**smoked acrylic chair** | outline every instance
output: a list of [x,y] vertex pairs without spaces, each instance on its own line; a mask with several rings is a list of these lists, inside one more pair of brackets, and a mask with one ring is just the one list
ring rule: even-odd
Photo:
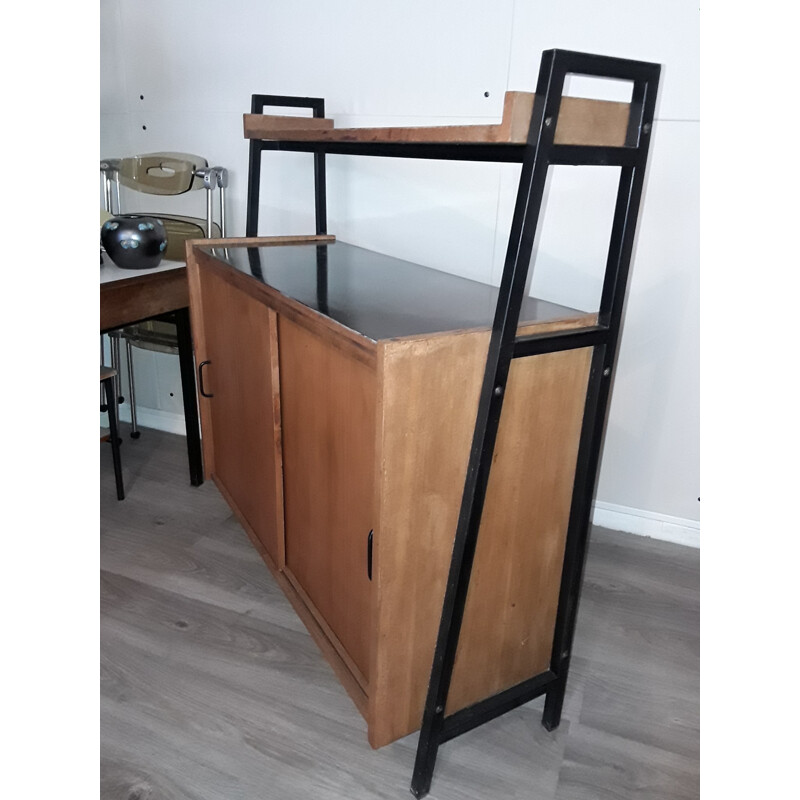
[[[127,213],[145,214],[158,217],[164,224],[167,234],[167,246],[163,256],[167,260],[185,262],[185,243],[187,239],[225,237],[225,189],[228,183],[227,169],[220,167],[209,167],[206,159],[192,154],[172,152],[158,152],[125,158],[101,160],[100,167],[103,183],[104,210],[115,216],[124,216],[121,187],[131,191],[153,196],[174,197],[198,190],[205,190],[205,217],[178,215],[151,209]],[[131,423],[131,437],[138,438],[140,434],[137,423],[133,352],[134,347],[162,353],[177,354],[177,336],[175,324],[167,320],[155,319],[131,325],[109,334],[112,368],[120,369],[119,347],[120,340],[125,340]],[[216,222],[214,218],[214,192],[219,189]]]

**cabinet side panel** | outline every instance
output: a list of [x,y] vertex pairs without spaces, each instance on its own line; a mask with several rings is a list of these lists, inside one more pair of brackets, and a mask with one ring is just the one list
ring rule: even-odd
[[375,370],[342,345],[279,314],[279,328],[283,449],[286,568],[309,602],[342,646],[365,682],[369,682],[370,584],[367,572],[367,543],[369,531],[374,527],[373,504],[375,436]]
[[569,515],[590,363],[591,348],[522,358],[512,362],[488,487],[446,713],[452,713],[549,669]]
[[213,398],[201,398],[206,414],[211,420],[214,454],[212,477],[224,487],[225,493],[234,507],[255,533],[277,566],[283,563],[283,525],[280,453],[279,403],[277,382],[276,323],[274,313],[262,303],[218,277],[214,271],[201,266],[199,271],[202,309],[204,358],[210,362],[204,369],[204,387]]
[[384,343],[382,365],[382,430],[379,463],[379,528],[376,534],[373,579],[377,581],[374,667],[370,695],[369,739],[373,747],[379,747],[419,728],[438,626],[478,400],[478,392],[488,346],[488,332],[435,337],[430,339]]
[[[376,542],[377,618],[375,626],[377,641],[370,698],[370,742],[376,748],[419,728],[431,667],[488,346],[489,332],[473,332],[426,340],[387,343],[383,352],[382,428],[380,458],[380,522]],[[587,351],[574,351],[516,360],[509,379],[448,706],[448,714],[548,668],[563,553],[589,363]]]

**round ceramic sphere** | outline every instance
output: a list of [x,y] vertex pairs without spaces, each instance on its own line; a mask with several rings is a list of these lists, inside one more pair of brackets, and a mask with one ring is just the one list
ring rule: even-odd
[[126,269],[147,269],[157,267],[161,261],[167,245],[167,235],[163,223],[155,217],[136,215],[123,215],[107,220],[101,227],[101,242],[105,250],[116,266]]

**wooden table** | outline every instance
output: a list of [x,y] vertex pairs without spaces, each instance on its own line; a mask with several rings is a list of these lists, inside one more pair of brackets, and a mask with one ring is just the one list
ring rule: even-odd
[[203,468],[189,309],[188,288],[185,262],[163,261],[156,269],[142,270],[119,269],[106,255],[100,269],[100,332],[104,333],[148,319],[158,318],[174,322],[177,328],[178,348],[191,485],[200,486],[203,481]]

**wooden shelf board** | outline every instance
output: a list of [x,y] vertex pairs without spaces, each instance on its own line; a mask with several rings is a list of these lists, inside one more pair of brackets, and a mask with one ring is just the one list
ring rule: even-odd
[[[348,142],[369,143],[526,144],[535,95],[527,92],[506,92],[502,122],[498,124],[419,127],[387,127],[335,128],[333,120],[256,114],[244,114],[244,136],[248,139],[259,139],[272,141],[325,143]],[[628,103],[605,101],[571,97],[563,97],[555,139],[556,144],[621,147],[625,144],[630,107]]]

